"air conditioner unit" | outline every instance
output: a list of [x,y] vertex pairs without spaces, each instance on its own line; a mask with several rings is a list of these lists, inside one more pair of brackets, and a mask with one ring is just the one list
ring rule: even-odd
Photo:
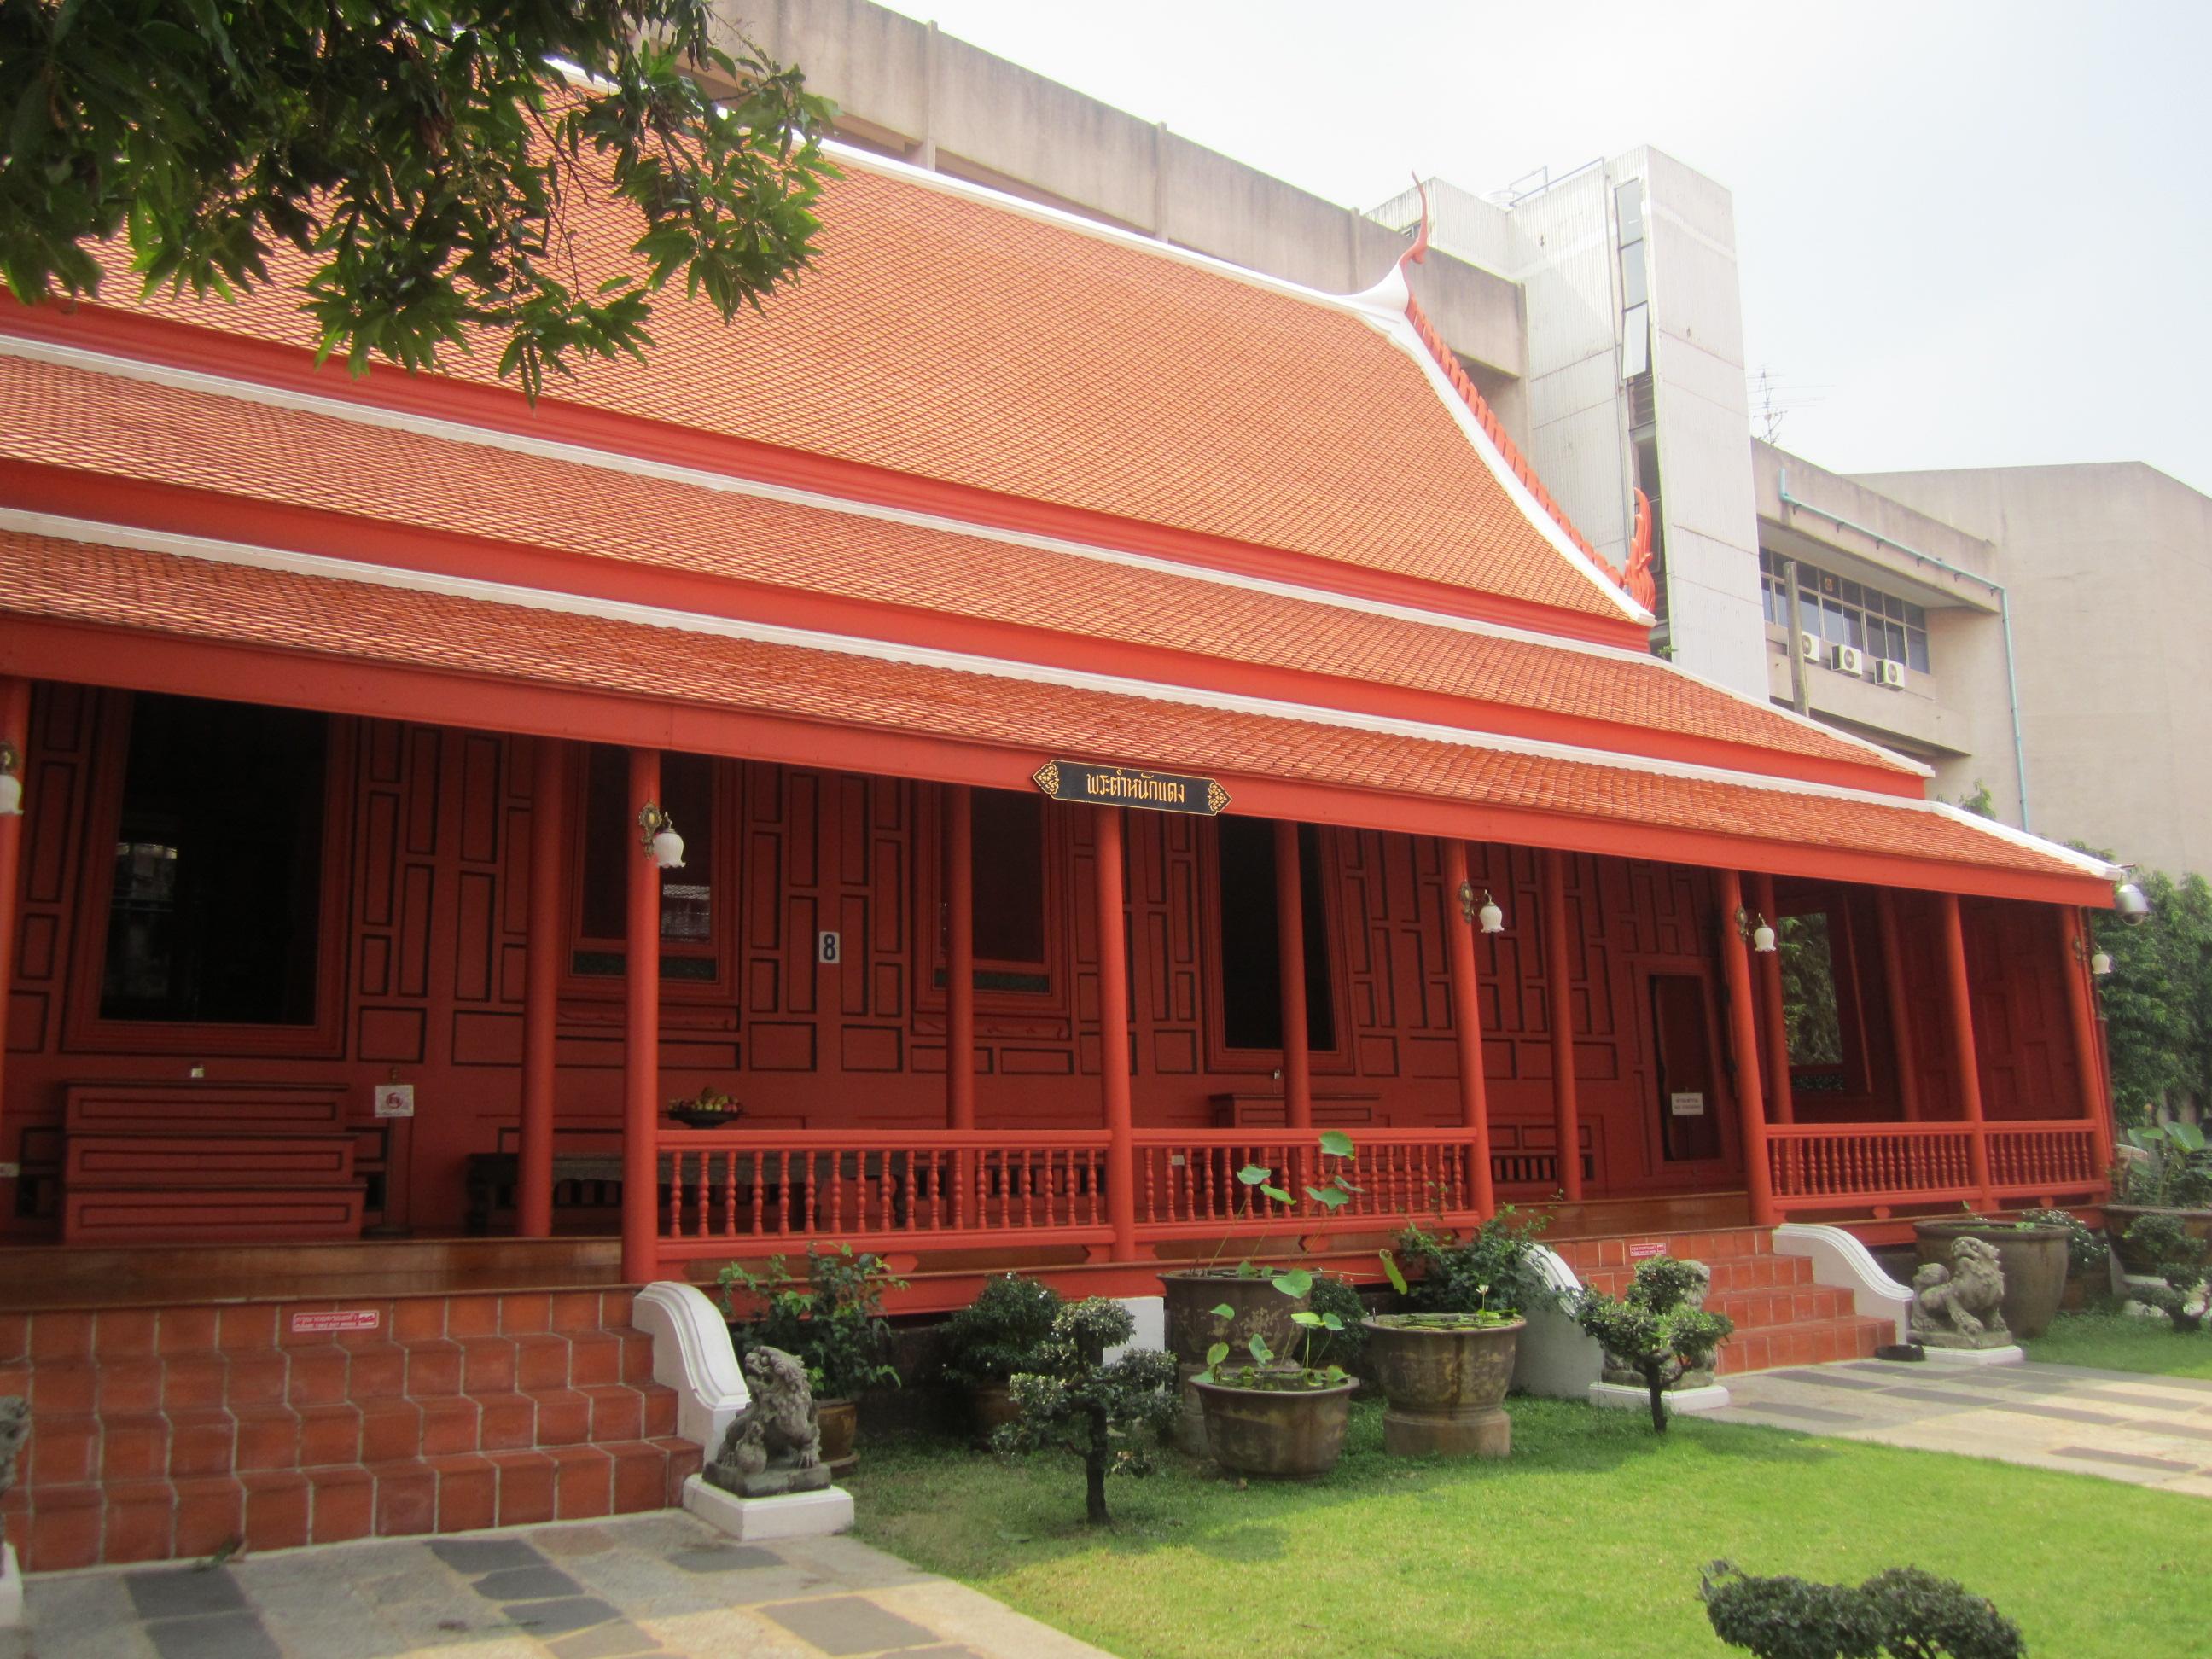
[[1864,657],[1860,648],[1845,645],[1837,645],[1834,649],[1831,665],[1838,672],[1855,676],[1863,676],[1864,672]]
[[1877,678],[1883,686],[1893,689],[1902,689],[1905,684],[1905,664],[1892,659],[1880,659],[1877,664]]
[[1799,654],[1802,659],[1809,661],[1818,661],[1820,655],[1820,641],[1818,635],[1809,631],[1801,631],[1799,637]]

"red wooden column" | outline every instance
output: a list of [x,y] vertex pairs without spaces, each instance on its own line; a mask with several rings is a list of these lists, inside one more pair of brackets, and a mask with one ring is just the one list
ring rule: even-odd
[[948,786],[946,894],[947,908],[946,1097],[948,1127],[959,1131],[975,1128],[975,1010],[972,792],[966,785]]
[[2077,907],[2053,907],[2076,1063],[2081,1115],[2090,1121],[2097,1170],[2100,1176],[2109,1171],[2113,1163],[2112,1123],[2102,1073],[2087,958],[2094,949],[2084,913]]
[[1309,1128],[1312,1122],[1310,1035],[1307,1015],[1303,890],[1297,823],[1288,820],[1275,821],[1274,837],[1280,1019],[1284,1053],[1283,1079],[1287,1125],[1293,1128]]
[[1558,850],[1547,848],[1539,854],[1540,893],[1547,988],[1547,997],[1551,1011],[1552,1097],[1558,1152],[1559,1184],[1568,1201],[1581,1201],[1584,1192],[1579,1150],[1579,1115],[1574,1050],[1573,1012],[1565,897],[1565,859]]
[[1455,836],[1441,840],[1445,892],[1443,909],[1459,1073],[1458,1088],[1462,1127],[1468,1132],[1473,1200],[1478,1213],[1487,1218],[1495,1210],[1492,1153],[1488,1126],[1478,969],[1473,921],[1467,915],[1463,890],[1468,889],[1468,863],[1465,842]]
[[1760,1064],[1753,1011],[1749,942],[1741,937],[1736,917],[1744,906],[1741,878],[1734,869],[1718,872],[1721,941],[1729,992],[1731,1056],[1752,1222],[1758,1226],[1771,1226],[1777,1219],[1768,1156],[1765,1115],[1759,1078]]
[[625,1073],[623,1129],[623,1279],[629,1284],[651,1281],[657,1270],[657,1222],[661,873],[650,852],[641,842],[640,814],[647,805],[659,805],[661,759],[658,750],[639,748],[629,750],[629,820],[624,828],[629,874],[627,890]]
[[1753,896],[1759,915],[1778,933],[1778,950],[1765,953],[1753,952],[1759,961],[1768,1060],[1768,1092],[1773,1104],[1775,1121],[1786,1124],[1794,1122],[1794,1103],[1790,1066],[1785,1002],[1778,939],[1779,927],[1772,876],[1761,873],[1753,877]]
[[1097,809],[1095,884],[1096,889],[1102,1084],[1105,1120],[1109,1136],[1106,1189],[1115,1260],[1135,1261],[1135,1179],[1131,1091],[1122,809],[1103,805]]
[[571,748],[560,739],[535,738],[527,901],[521,1109],[518,1149],[517,1232],[524,1237],[547,1237],[551,1232],[552,1158],[556,1084],[556,1051],[561,948],[563,940],[562,884],[566,807]]
[[[19,922],[21,842],[26,818],[19,815],[0,816],[0,1157],[10,1157],[4,1067],[6,1056],[4,1024],[12,979],[14,952]],[[19,677],[0,677],[0,739],[16,752],[15,775],[24,787],[23,811],[32,809],[27,761],[29,730],[30,681]]]
[[1970,1176],[1985,1209],[1993,1204],[1979,1079],[1977,1048],[1973,1031],[1971,993],[1958,896],[1948,892],[1937,895],[1942,951],[1946,972],[1947,1012],[1952,1042],[1953,1068],[1956,1076],[1963,1115],[1971,1127],[1969,1144]]
[[1875,892],[1887,1005],[1892,1030],[1901,1110],[1905,1121],[1917,1121],[1922,1116],[1911,1003],[1908,992],[1893,890],[1883,887]]

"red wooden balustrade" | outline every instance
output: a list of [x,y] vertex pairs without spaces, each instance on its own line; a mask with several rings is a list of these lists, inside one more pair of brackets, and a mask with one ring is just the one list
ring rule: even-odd
[[[1973,1176],[1972,1141],[1978,1126],[1965,1122],[1893,1122],[1861,1125],[1771,1125],[1767,1127],[1769,1166],[1777,1208],[1784,1213],[1951,1200],[1978,1201],[1984,1196]],[[2035,1197],[2087,1191],[2101,1187],[2093,1125],[2087,1119],[1979,1125],[1986,1146],[1993,1196]]]
[[[1370,1231],[1437,1214],[1461,1219],[1475,1214],[1473,1152],[1466,1130],[1362,1130],[1355,1133],[1355,1152],[1349,1160],[1322,1154],[1314,1132],[1139,1130],[1135,1138],[1136,1221],[1140,1236],[1168,1237],[1356,1229]],[[1237,1172],[1249,1165],[1269,1169],[1272,1185],[1294,1196],[1288,1206],[1237,1180]],[[1309,1195],[1310,1189],[1329,1187],[1340,1176],[1353,1185],[1346,1202],[1333,1209]]]

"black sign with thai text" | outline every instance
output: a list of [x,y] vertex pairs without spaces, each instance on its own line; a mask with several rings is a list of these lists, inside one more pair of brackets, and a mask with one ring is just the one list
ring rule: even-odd
[[1113,805],[1203,816],[1216,816],[1230,804],[1229,793],[1218,781],[1202,777],[1136,770],[1063,760],[1049,761],[1032,775],[1045,794],[1058,801]]

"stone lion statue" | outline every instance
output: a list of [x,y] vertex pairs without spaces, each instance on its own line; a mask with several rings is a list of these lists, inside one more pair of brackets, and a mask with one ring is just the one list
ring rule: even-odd
[[2001,1311],[2003,1282],[1997,1249],[1985,1240],[1966,1236],[1953,1242],[1951,1266],[1935,1261],[1922,1264],[1912,1279],[1914,1295],[1909,1321],[1912,1334],[1922,1342],[1944,1346],[1999,1347],[2013,1340]]
[[703,1473],[708,1482],[743,1497],[763,1497],[825,1488],[831,1476],[819,1458],[819,1437],[813,1401],[804,1367],[791,1354],[772,1347],[760,1347],[747,1354],[741,1364],[750,1398],[732,1420],[719,1451]]

